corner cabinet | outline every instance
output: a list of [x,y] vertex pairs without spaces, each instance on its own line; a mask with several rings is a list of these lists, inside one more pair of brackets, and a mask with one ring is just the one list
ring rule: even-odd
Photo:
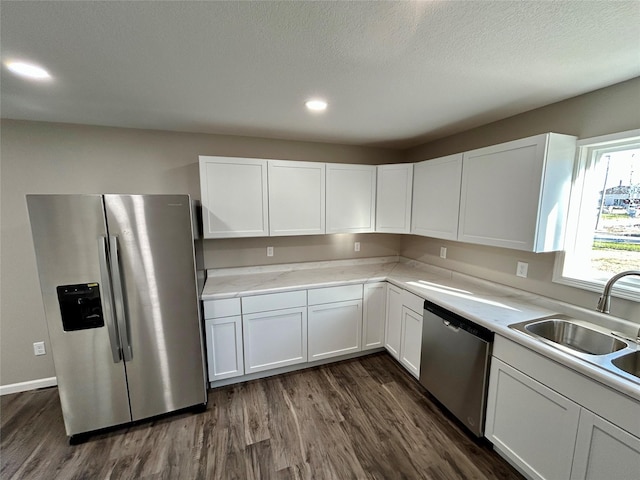
[[364,284],[364,289],[362,341],[362,350],[369,350],[384,347],[385,334],[387,289],[387,282],[377,282]]
[[375,228],[376,174],[376,167],[370,165],[326,164],[326,233],[358,233],[373,232]]
[[376,213],[376,232],[389,233],[410,233],[411,221],[411,210],[413,175],[413,164],[393,164],[377,166],[377,190]]
[[267,160],[229,157],[220,157],[200,156],[199,160],[203,231],[204,238],[253,237],[269,236],[268,210]]
[[393,285],[389,284],[387,288],[387,313],[385,335],[385,347],[390,354],[400,362],[402,366],[414,376],[419,378],[422,341],[422,331],[423,317],[422,312],[424,300],[416,295]]
[[458,240],[464,242],[536,252],[556,251],[562,249],[574,161],[576,138],[572,136],[548,133],[463,153],[463,159]]
[[271,236],[304,235],[325,234],[325,164],[316,162],[280,161],[268,160],[268,169],[269,227]]
[[414,165],[411,228],[411,234],[451,240],[457,240],[462,168],[462,153],[450,156],[419,162]]

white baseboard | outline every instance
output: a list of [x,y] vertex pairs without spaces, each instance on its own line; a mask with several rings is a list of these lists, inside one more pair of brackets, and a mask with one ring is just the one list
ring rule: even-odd
[[55,386],[57,385],[57,377],[50,377],[36,380],[5,385],[0,386],[0,396],[32,390],[48,387]]

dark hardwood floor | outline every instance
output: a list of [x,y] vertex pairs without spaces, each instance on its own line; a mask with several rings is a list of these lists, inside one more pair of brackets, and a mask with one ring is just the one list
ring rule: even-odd
[[8,395],[1,398],[0,478],[5,479],[318,479],[518,479],[523,478],[484,443],[476,441],[436,405],[419,384],[399,367],[386,353],[380,353],[358,359],[209,391],[209,406],[204,414],[181,413],[90,437],[86,443],[69,447],[65,433],[56,388]]

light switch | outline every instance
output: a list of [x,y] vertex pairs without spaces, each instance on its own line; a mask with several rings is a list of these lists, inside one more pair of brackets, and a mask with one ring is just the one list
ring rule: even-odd
[[440,257],[444,259],[446,259],[447,255],[447,248],[445,247],[440,247]]

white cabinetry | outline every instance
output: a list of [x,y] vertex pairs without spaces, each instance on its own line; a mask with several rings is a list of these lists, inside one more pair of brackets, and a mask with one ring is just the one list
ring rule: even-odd
[[335,164],[328,163],[326,167],[326,233],[354,233],[373,232],[375,228],[376,171],[376,166],[367,165]]
[[400,354],[400,362],[407,370],[417,378],[419,379],[422,342],[422,327],[423,317],[422,313],[418,313],[403,305],[402,312],[401,339]]
[[471,151],[463,154],[462,184],[458,236],[458,241],[537,252],[561,250],[568,206],[575,149],[575,137],[549,133]]
[[414,164],[413,181],[413,194],[411,220],[411,233],[419,235],[452,240],[457,240],[462,166],[462,154],[457,154],[421,162]]
[[376,226],[376,232],[391,233],[410,233],[411,219],[412,182],[413,174],[413,164],[378,165],[377,176]]
[[366,350],[383,347],[384,346],[385,330],[386,308],[387,282],[378,282],[364,284],[363,330],[362,328],[362,350]]
[[307,322],[306,291],[291,292],[248,297],[242,298],[245,369],[246,374],[307,362]]
[[419,377],[419,373],[422,342],[422,307],[424,300],[420,297],[393,285],[389,284],[387,290],[387,314],[385,334],[385,347],[393,357],[397,359],[412,375]]
[[403,290],[393,285],[389,284],[387,289],[386,312],[385,343],[385,347],[390,354],[395,358],[399,360],[400,356],[401,337],[402,325],[402,294]]
[[581,412],[571,476],[571,480],[596,480],[609,478],[619,480],[637,480],[640,476],[640,439],[626,432],[589,411],[584,408]]
[[571,473],[573,451],[580,413],[580,406],[576,404],[497,359],[492,360],[486,424],[486,435],[495,447],[535,479],[568,479]]
[[208,362],[208,376],[210,382],[244,375],[242,328],[242,322],[240,314],[240,299],[236,298],[230,299],[203,301],[205,316],[205,332]]
[[269,194],[269,223],[271,236],[325,234],[325,164],[314,162],[280,161],[268,160]]
[[640,423],[638,415],[640,402],[607,387],[549,359],[496,334],[494,345],[488,395],[485,435],[494,445],[497,451],[531,478],[553,480],[561,478],[573,480],[611,478],[636,480],[640,471]]
[[200,179],[203,223],[203,234],[205,238],[246,237],[268,236],[267,160],[223,157],[200,156]]
[[313,361],[357,352],[361,350],[362,326],[362,285],[348,285],[350,286],[324,288],[315,290],[309,290],[308,325],[308,350],[309,360]]

